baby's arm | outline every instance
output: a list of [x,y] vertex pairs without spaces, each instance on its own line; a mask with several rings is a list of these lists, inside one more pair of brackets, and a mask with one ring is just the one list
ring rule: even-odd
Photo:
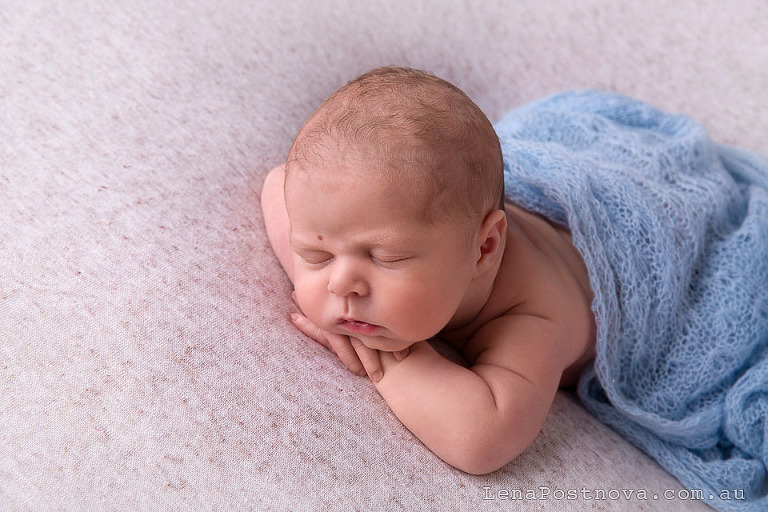
[[383,378],[375,384],[397,417],[429,448],[442,459],[465,472],[483,474],[496,470],[514,459],[534,440],[546,418],[557,389],[563,368],[556,335],[559,330],[549,321],[536,317],[516,315],[500,318],[488,324],[476,334],[469,346],[481,347],[480,352],[473,355],[474,363],[471,368],[464,368],[443,358],[426,342],[412,345],[409,356],[398,362],[390,353],[379,353],[384,372]]

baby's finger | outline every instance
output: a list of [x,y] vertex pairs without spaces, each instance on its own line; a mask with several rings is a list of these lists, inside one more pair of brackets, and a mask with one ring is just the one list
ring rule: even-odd
[[291,294],[291,299],[292,301],[299,311],[301,311],[301,309],[298,302],[298,299],[296,291],[294,289]]
[[340,335],[329,333],[327,337],[331,349],[335,352],[337,356],[348,369],[359,376],[363,376],[366,374],[365,369],[359,358],[348,337]]
[[380,381],[383,376],[378,351],[367,347],[357,338],[350,338],[350,341],[369,378],[375,383]]
[[327,338],[322,330],[317,327],[307,318],[303,315],[294,312],[290,317],[293,324],[304,334],[313,340],[331,350],[332,348]]
[[395,360],[399,362],[403,360],[408,356],[410,351],[408,347],[404,349],[399,351],[393,352],[393,357],[394,355]]

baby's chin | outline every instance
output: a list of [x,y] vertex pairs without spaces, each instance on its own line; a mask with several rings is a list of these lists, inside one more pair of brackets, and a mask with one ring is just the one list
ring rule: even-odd
[[408,348],[414,344],[414,341],[400,340],[382,336],[351,335],[348,333],[339,333],[342,334],[346,334],[357,339],[363,343],[366,347],[383,352],[397,352]]
[[407,349],[412,346],[415,342],[400,342],[399,344],[395,343],[391,343],[386,346],[372,345],[365,345],[370,348],[374,348],[382,352],[388,352],[392,353]]

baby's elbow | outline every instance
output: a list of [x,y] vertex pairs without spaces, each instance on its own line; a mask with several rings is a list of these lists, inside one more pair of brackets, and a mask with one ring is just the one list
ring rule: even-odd
[[449,457],[445,457],[446,461],[454,467],[466,473],[474,475],[483,475],[491,473],[501,468],[515,459],[522,450],[515,449],[513,446],[505,446],[490,442],[478,442],[476,439],[462,444],[453,450]]
[[495,471],[506,465],[506,462],[501,464],[490,463],[489,461],[481,460],[467,460],[457,464],[452,464],[455,468],[469,474],[479,476],[486,475]]
[[479,476],[491,473],[501,468],[513,460],[513,458],[508,460],[506,459],[500,460],[496,457],[480,456],[469,454],[461,457],[451,463],[452,466],[466,473]]

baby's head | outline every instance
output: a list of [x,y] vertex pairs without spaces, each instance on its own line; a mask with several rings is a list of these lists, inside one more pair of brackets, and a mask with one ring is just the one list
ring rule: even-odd
[[[364,160],[367,164],[354,170],[369,183],[399,188],[407,197],[422,201],[423,218],[431,221],[446,220],[463,225],[473,231],[490,210],[503,208],[504,197],[501,149],[495,131],[486,116],[462,91],[446,81],[426,72],[403,67],[386,67],[373,70],[353,80],[330,96],[310,117],[296,138],[288,156],[286,168],[289,176],[294,172],[312,173],[321,168],[315,165],[341,153]],[[332,172],[343,172],[341,168],[335,167]]]
[[[466,305],[467,293],[479,277],[478,262],[488,250],[498,251],[504,234],[502,158],[499,143],[492,126],[480,109],[459,89],[429,73],[403,68],[380,68],[355,79],[328,98],[310,117],[296,138],[286,161],[285,198],[291,228],[290,241],[293,257],[294,284],[300,308],[320,329],[355,336],[372,348],[395,351],[438,334]],[[494,228],[499,234],[489,243],[487,238]]]

